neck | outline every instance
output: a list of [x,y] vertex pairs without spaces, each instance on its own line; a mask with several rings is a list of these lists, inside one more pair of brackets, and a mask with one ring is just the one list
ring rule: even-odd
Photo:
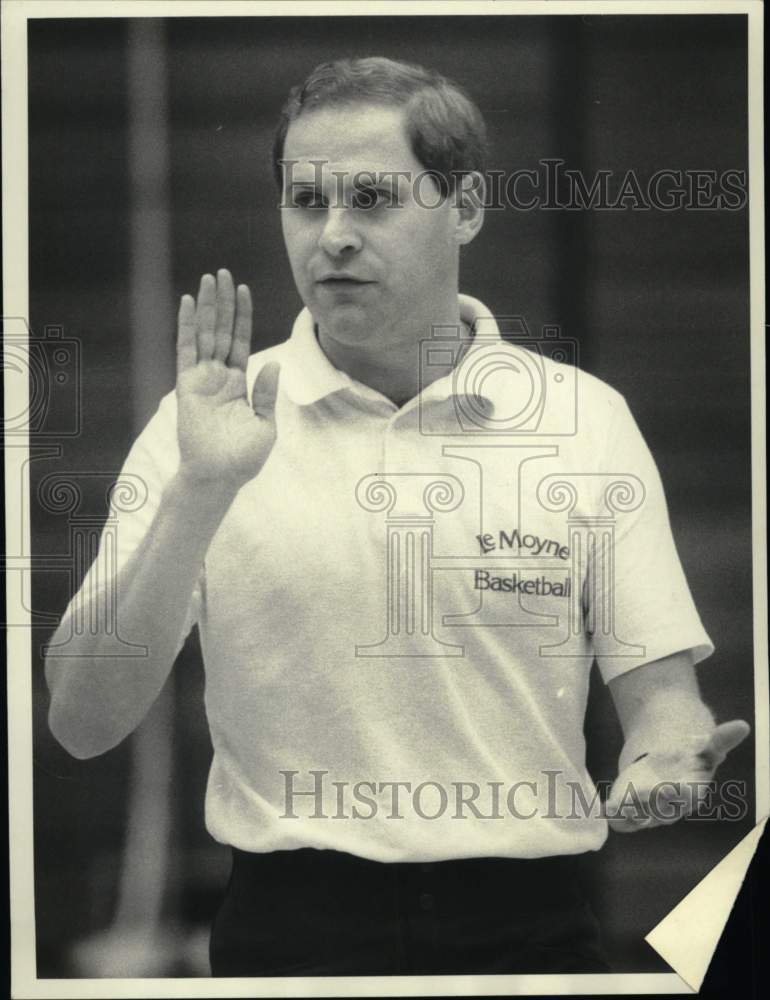
[[434,381],[450,373],[456,364],[420,366],[421,343],[429,338],[432,326],[460,326],[465,337],[469,332],[467,325],[460,320],[458,296],[454,296],[440,315],[434,311],[429,319],[424,317],[401,320],[390,329],[379,330],[376,336],[369,335],[364,342],[349,344],[337,339],[322,326],[316,328],[320,346],[333,365],[358,381],[380,392],[400,407],[413,398]]

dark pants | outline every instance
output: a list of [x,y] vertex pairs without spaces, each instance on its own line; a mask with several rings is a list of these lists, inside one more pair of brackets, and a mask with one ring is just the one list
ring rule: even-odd
[[598,924],[579,886],[579,857],[561,857],[531,860],[489,858],[423,863],[379,863],[336,851],[307,849],[258,854],[233,850],[233,868],[226,896],[214,922],[209,949],[213,976],[284,976],[566,973],[609,972],[600,944]]

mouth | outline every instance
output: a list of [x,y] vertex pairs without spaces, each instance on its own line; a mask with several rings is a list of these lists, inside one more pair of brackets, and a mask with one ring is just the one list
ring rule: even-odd
[[329,275],[317,281],[317,284],[323,287],[344,289],[363,286],[372,284],[375,282],[348,275]]

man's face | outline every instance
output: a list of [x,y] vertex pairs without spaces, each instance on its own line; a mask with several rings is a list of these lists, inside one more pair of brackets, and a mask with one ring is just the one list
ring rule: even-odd
[[417,185],[414,179],[426,171],[412,152],[405,130],[403,109],[366,104],[324,109],[301,116],[290,125],[284,147],[284,160],[296,162],[287,168],[282,211],[282,228],[295,283],[304,302],[326,337],[351,346],[395,332],[389,343],[398,339],[398,332],[420,323],[431,310],[431,303],[456,292],[458,245],[455,234],[458,216],[450,198],[441,203],[436,185],[425,175]]

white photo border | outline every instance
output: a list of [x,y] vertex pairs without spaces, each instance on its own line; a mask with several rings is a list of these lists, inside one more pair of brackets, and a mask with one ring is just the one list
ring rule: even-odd
[[[33,846],[32,646],[30,628],[7,629],[11,928],[11,996],[20,998],[125,997],[433,996],[667,994],[694,992],[676,973],[510,976],[344,977],[265,979],[38,979],[36,969]],[[399,15],[447,15],[704,14],[745,14],[748,18],[750,272],[753,538],[754,670],[756,758],[756,824],[770,813],[770,698],[768,685],[765,424],[763,113],[763,8],[761,0],[591,0],[549,0],[454,2],[405,0],[397,5]],[[29,317],[28,250],[27,21],[35,18],[297,16],[392,16],[394,3],[300,2],[133,0],[2,0],[3,239],[4,316]],[[20,551],[31,552],[29,511],[22,504],[29,491],[16,489],[6,490],[6,537],[20,540]],[[7,575],[7,605],[20,618],[30,606],[30,573]],[[18,439],[5,453],[6,482],[18,484],[27,471],[28,449]],[[6,415],[24,412],[28,401],[17,379],[6,399]]]

